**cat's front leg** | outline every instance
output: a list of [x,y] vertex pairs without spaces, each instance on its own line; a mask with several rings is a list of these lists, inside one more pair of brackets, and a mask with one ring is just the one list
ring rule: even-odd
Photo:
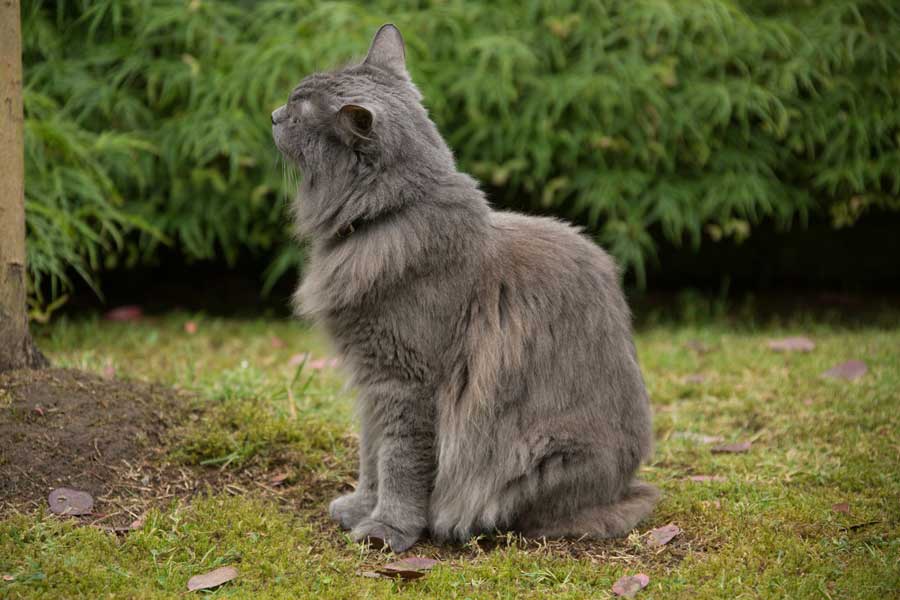
[[357,490],[351,493],[340,496],[332,501],[329,506],[329,516],[335,521],[344,529],[351,530],[371,514],[375,507],[377,499],[377,495],[361,490]]
[[358,409],[361,419],[360,429],[359,474],[358,483],[354,492],[338,497],[329,504],[329,516],[344,529],[351,530],[372,513],[377,503],[378,477],[378,449],[381,437],[381,427],[374,411],[377,407],[369,395],[363,392],[358,401]]
[[357,542],[366,540],[375,545],[387,545],[395,552],[405,551],[419,539],[427,527],[429,498],[434,475],[434,425],[432,396],[427,390],[417,386],[396,385],[382,391],[378,399],[378,415],[382,429],[377,461],[378,482],[377,503],[372,514],[354,527],[351,535]]

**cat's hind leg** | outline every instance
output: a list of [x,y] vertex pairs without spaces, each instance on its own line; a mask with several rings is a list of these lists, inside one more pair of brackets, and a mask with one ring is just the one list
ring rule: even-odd
[[659,497],[659,492],[656,487],[646,483],[634,480],[617,501],[610,503],[588,504],[574,510],[568,514],[548,514],[541,511],[531,512],[522,515],[516,527],[525,537],[536,538],[590,538],[597,539],[625,536],[652,511]]

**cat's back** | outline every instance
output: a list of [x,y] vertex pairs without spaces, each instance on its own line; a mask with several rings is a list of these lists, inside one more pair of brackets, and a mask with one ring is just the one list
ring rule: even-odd
[[497,265],[496,276],[511,283],[526,286],[536,291],[545,287],[549,293],[555,287],[562,287],[561,291],[570,300],[589,297],[591,291],[619,296],[618,269],[613,259],[601,248],[581,233],[581,229],[554,218],[530,216],[511,212],[494,212],[491,216],[491,245]]

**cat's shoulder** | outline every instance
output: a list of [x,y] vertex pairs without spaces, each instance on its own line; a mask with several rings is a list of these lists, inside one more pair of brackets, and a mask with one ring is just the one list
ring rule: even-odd
[[556,218],[526,215],[520,213],[503,211],[494,211],[491,215],[492,241],[497,253],[504,258],[530,270],[538,270],[566,265],[573,267],[577,265],[592,271],[613,274],[618,271],[612,258],[584,232],[582,228]]
[[552,217],[536,216],[506,211],[492,211],[490,221],[494,234],[495,239],[501,243],[528,243],[540,245],[547,244],[564,247],[571,247],[573,251],[592,252],[599,249],[584,233],[583,229],[566,221]]

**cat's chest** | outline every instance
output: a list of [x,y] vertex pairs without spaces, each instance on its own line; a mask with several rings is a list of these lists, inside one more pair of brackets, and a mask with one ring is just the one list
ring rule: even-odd
[[378,305],[329,311],[325,314],[323,322],[330,336],[353,373],[357,383],[389,379],[424,382],[433,379],[435,363],[433,345],[418,324],[422,322],[423,315],[407,310],[398,310],[397,306]]

